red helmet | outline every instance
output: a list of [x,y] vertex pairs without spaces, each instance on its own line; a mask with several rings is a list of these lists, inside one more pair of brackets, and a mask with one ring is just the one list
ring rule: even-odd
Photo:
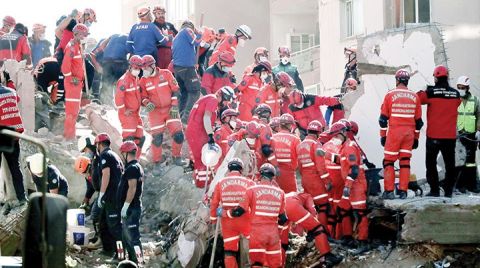
[[286,113],[281,115],[279,120],[281,125],[295,124],[293,123],[295,123],[295,119],[294,118],[291,114]]
[[224,63],[225,65],[230,67],[234,65],[236,61],[232,53],[231,53],[227,51],[224,51],[220,53],[218,57],[218,62]]
[[308,125],[307,130],[309,131],[313,131],[318,133],[322,132],[324,127],[322,123],[321,122],[317,120],[312,120]]
[[247,133],[251,136],[253,136],[258,137],[260,134],[260,127],[258,123],[254,121],[251,121],[247,123],[246,127]]
[[254,113],[257,115],[260,115],[264,113],[268,113],[267,112],[271,114],[272,112],[272,110],[270,106],[266,104],[262,103],[263,104],[258,105],[255,109]]
[[139,150],[138,149],[137,145],[132,141],[124,141],[120,147],[120,152],[123,153],[129,153],[135,151]]
[[358,124],[354,121],[349,121],[350,125],[350,131],[355,135],[357,135],[358,134],[359,128]]
[[297,105],[301,105],[304,101],[304,97],[302,92],[298,90],[293,90],[289,95],[289,100],[291,104]]
[[340,122],[335,122],[337,123],[332,124],[329,130],[329,134],[332,135],[340,134],[341,133],[345,133],[343,132],[347,131],[347,127],[344,123]]
[[353,78],[348,78],[345,82],[345,86],[351,88],[358,86],[358,84],[357,80],[356,80]]
[[83,14],[84,16],[88,14],[92,20],[93,22],[97,22],[96,18],[96,14],[94,10],[91,8],[86,8],[85,10],[84,8]]
[[438,78],[439,77],[448,77],[448,70],[445,66],[441,65],[439,65],[435,67],[433,72],[433,76]]
[[108,134],[106,133],[101,133],[96,136],[95,141],[96,144],[102,142],[106,141],[110,141],[110,138]]
[[280,56],[290,56],[290,48],[286,46],[281,46],[278,48],[278,52]]
[[239,171],[243,170],[244,165],[243,161],[239,158],[232,158],[228,163],[228,170],[231,171],[235,170]]
[[155,58],[153,56],[149,55],[145,55],[141,58],[142,62],[142,65],[145,66],[150,66],[155,64],[156,62]]
[[88,27],[84,24],[79,23],[77,24],[76,24],[72,31],[75,34],[80,34],[84,36],[85,36],[89,35],[89,31]]
[[148,15],[149,13],[150,15],[150,9],[147,7],[142,7],[137,10],[137,14],[138,18],[142,18]]
[[272,179],[276,176],[276,171],[275,167],[272,164],[268,163],[264,163],[260,168],[259,172],[262,176],[263,177],[267,178]]
[[280,127],[280,117],[273,117],[270,122],[269,124],[272,129],[274,129]]
[[143,66],[143,62],[142,57],[141,57],[137,55],[133,55],[129,60],[130,67],[131,66],[139,68],[142,68]]
[[259,47],[255,50],[254,55],[254,59],[257,59],[257,56],[260,55],[266,55],[264,56],[268,58],[268,56],[269,52],[267,48],[263,47]]
[[227,109],[223,111],[221,115],[221,119],[222,123],[224,121],[226,117],[230,117],[234,116],[234,117],[238,116],[238,112],[233,109]]
[[291,87],[295,85],[294,81],[290,76],[289,74],[283,71],[281,71],[275,75],[276,82],[281,85],[285,87]]
[[12,16],[8,16],[8,15],[3,18],[3,23],[4,25],[12,27],[15,26],[16,22],[16,21]]
[[264,70],[265,70],[271,73],[272,71],[272,67],[270,62],[268,61],[261,61],[253,68],[252,73],[256,72],[260,72]]
[[395,78],[398,82],[406,84],[409,81],[410,77],[410,73],[404,69],[398,69],[395,74]]

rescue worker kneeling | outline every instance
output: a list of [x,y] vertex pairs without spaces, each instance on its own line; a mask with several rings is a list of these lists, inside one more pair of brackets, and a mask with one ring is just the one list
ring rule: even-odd
[[237,260],[241,236],[248,238],[250,230],[250,213],[245,213],[238,217],[234,217],[230,211],[233,208],[237,207],[245,194],[247,189],[255,184],[252,181],[246,178],[241,173],[244,165],[241,159],[234,158],[228,162],[229,173],[220,181],[216,185],[213,195],[210,208],[210,218],[212,223],[216,222],[218,217],[222,217],[221,221],[223,241],[224,241],[225,264],[225,268],[238,267]]
[[251,228],[249,246],[249,254],[251,267],[262,267],[266,266],[272,268],[282,267],[282,255],[278,225],[283,225],[288,221],[285,211],[285,193],[272,181],[276,176],[276,171],[273,165],[266,163],[260,167],[260,180],[257,185],[252,186],[248,188],[239,206],[227,211],[227,215],[232,215],[232,217],[240,217],[249,211],[251,216]]
[[[66,179],[60,172],[57,167],[52,164],[47,162],[46,170],[48,175],[46,176],[47,182],[47,187],[46,192],[51,193],[62,195],[67,197],[68,191],[68,183]],[[44,183],[42,179],[43,174],[44,162],[44,157],[42,153],[37,153],[26,158],[27,166],[32,176],[34,182],[38,191],[42,191]]]

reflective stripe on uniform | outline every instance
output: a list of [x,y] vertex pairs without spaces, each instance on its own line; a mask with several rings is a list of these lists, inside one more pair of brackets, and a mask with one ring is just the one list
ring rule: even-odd
[[313,200],[315,200],[323,198],[328,197],[328,195],[326,192],[325,194],[321,194],[314,197],[313,196]]
[[160,87],[168,85],[168,82],[163,82],[157,85]]
[[398,152],[384,151],[384,154],[393,155],[397,155],[400,153]]
[[398,151],[401,153],[405,153],[412,154],[412,151],[411,150],[401,149]]
[[240,236],[233,236],[235,237],[224,238],[223,241],[226,242],[234,241],[240,239]]
[[307,212],[307,214],[299,220],[294,223],[299,224],[303,222],[307,219],[308,219],[308,218],[310,215],[311,214]]
[[154,130],[160,129],[165,127],[165,124],[163,124],[158,126],[152,127],[149,129]]
[[230,206],[234,207],[239,205],[238,201],[237,203],[223,203],[222,201],[223,206]]
[[311,163],[303,164],[302,167],[305,167],[303,168],[308,167],[314,166],[314,163],[313,162],[309,162]]
[[337,169],[341,169],[341,166],[328,166],[325,168],[329,169],[333,169],[336,170]]
[[269,255],[280,254],[282,253],[281,250],[277,250],[275,251],[266,251],[265,253]]
[[291,162],[291,159],[277,159],[277,162],[282,163],[287,163]]
[[76,102],[80,102],[80,99],[77,99],[65,98],[65,101]]
[[177,122],[181,122],[181,120],[179,119],[170,119],[166,121],[166,124],[168,124],[172,122],[179,121]]
[[412,114],[391,114],[391,117],[395,117],[406,118],[414,118],[414,115]]
[[249,253],[264,253],[267,251],[264,249],[249,249]]
[[257,211],[256,213],[255,211],[255,215],[264,216],[270,216],[275,217],[279,215],[277,213],[273,213],[261,212]]
[[366,204],[366,200],[364,200],[360,201],[350,202],[352,206],[353,205],[357,205]]

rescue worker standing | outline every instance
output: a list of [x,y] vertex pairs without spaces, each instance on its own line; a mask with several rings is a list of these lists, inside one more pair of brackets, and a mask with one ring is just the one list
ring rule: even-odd
[[86,38],[89,34],[87,26],[83,24],[78,24],[73,28],[74,38],[68,44],[65,49],[65,56],[61,66],[61,70],[64,75],[65,99],[65,111],[64,134],[64,138],[67,140],[71,140],[75,138],[76,130],[75,126],[80,108],[80,104],[85,77],[84,63],[83,56],[81,53],[82,49],[81,47]]
[[202,94],[213,94],[219,89],[225,86],[235,87],[232,81],[233,79],[232,68],[235,62],[235,60],[232,54],[228,52],[222,52],[218,57],[217,63],[207,68],[204,73],[202,78],[201,85]]
[[181,114],[182,123],[186,123],[193,106],[198,99],[200,94],[200,84],[199,77],[196,71],[196,66],[197,62],[196,55],[196,49],[200,43],[201,39],[201,34],[196,30],[194,24],[188,20],[182,23],[180,31],[174,40],[172,49],[173,55],[174,74],[180,87],[180,92],[181,96],[179,102],[179,110]]
[[[47,172],[46,176],[47,182],[47,187],[46,192],[57,194],[67,197],[68,193],[68,183],[66,179],[60,172],[57,167],[52,164],[47,162]],[[38,191],[42,191],[44,187],[44,183],[42,178],[43,174],[43,165],[44,157],[42,153],[37,153],[26,158],[27,167],[31,174],[34,182]]]
[[234,268],[238,267],[237,260],[239,248],[240,236],[247,238],[250,233],[250,213],[245,213],[239,217],[233,217],[230,210],[237,207],[244,196],[248,188],[254,185],[253,181],[249,180],[242,175],[244,163],[238,158],[232,158],[228,164],[228,172],[225,177],[216,184],[210,205],[210,219],[213,224],[219,219],[216,217],[221,217],[222,234],[224,243],[225,265],[226,268]]
[[384,99],[381,109],[381,114],[379,119],[381,142],[382,146],[385,147],[383,164],[384,172],[385,190],[383,194],[383,199],[395,199],[394,191],[395,175],[394,163],[398,160],[400,165],[399,186],[399,195],[401,200],[407,198],[407,193],[410,175],[410,159],[412,155],[412,149],[417,149],[420,131],[423,125],[422,117],[421,105],[420,101],[415,93],[407,88],[410,77],[410,75],[406,70],[400,69],[395,73],[396,84],[396,88],[388,92]]
[[249,252],[251,267],[268,267],[275,268],[282,267],[282,254],[278,225],[284,225],[288,220],[285,209],[285,193],[272,181],[276,176],[275,167],[267,163],[262,165],[259,171],[260,175],[260,181],[255,185],[248,188],[242,200],[238,206],[227,212],[231,217],[238,218],[250,211],[251,233],[250,231]]
[[[22,119],[18,106],[19,99],[15,90],[0,84],[0,126],[12,128],[19,133],[23,133],[24,131]],[[27,200],[23,180],[24,178],[21,170],[19,158],[20,152],[20,145],[18,139],[13,139],[13,152],[0,152],[0,166],[2,159],[2,154],[5,158],[10,171],[17,199],[21,203],[25,203]]]
[[173,162],[177,165],[183,165],[181,157],[181,150],[184,139],[183,127],[179,117],[178,100],[178,95],[179,87],[175,79],[169,70],[156,67],[154,58],[149,55],[145,55],[142,59],[143,63],[143,76],[140,81],[140,86],[142,89],[142,103],[147,108],[150,128],[152,136],[152,162],[156,164],[163,162],[162,149],[163,135],[167,128],[172,139],[172,152]]
[[118,80],[115,95],[115,105],[118,111],[118,115],[122,128],[122,136],[123,140],[132,140],[138,145],[139,149],[137,151],[139,157],[141,154],[141,149],[145,140],[143,129],[143,122],[140,116],[140,109],[142,101],[141,90],[138,81],[138,77],[143,66],[143,62],[141,56],[135,55],[129,59],[129,68],[122,77]]
[[210,66],[216,63],[220,54],[225,51],[230,52],[235,57],[237,46],[244,47],[246,40],[252,39],[252,32],[249,26],[245,25],[238,26],[234,35],[230,34],[226,34],[224,30],[223,31],[225,34],[219,41],[209,60],[209,66]]
[[437,167],[437,157],[440,151],[444,160],[446,169],[444,191],[445,197],[451,197],[455,181],[455,156],[457,117],[458,117],[458,107],[461,102],[460,96],[458,91],[450,86],[448,82],[448,70],[444,65],[440,65],[434,68],[433,74],[435,81],[435,86],[428,86],[426,90],[417,92],[417,94],[422,104],[427,104],[427,129],[426,152],[426,177],[431,189],[427,196],[438,197],[440,194],[440,188]]
[[458,171],[463,176],[457,175],[458,181],[456,186],[459,191],[465,194],[466,190],[476,193],[480,192],[477,183],[477,176],[476,153],[478,142],[480,139],[480,103],[479,98],[473,95],[470,91],[470,79],[466,76],[460,76],[457,81],[457,88],[460,94],[462,101],[458,108],[457,128],[460,141],[465,147],[466,151],[466,161],[465,166],[461,167]]
[[46,57],[50,57],[51,53],[50,48],[52,44],[47,40],[45,38],[45,30],[46,26],[41,24],[37,23],[33,25],[33,30],[32,28],[33,33],[29,40],[31,48],[32,56],[32,62],[33,66],[36,66],[38,62],[42,59]]
[[0,60],[11,59],[18,61],[26,60],[26,65],[28,66],[32,64],[31,51],[27,35],[27,29],[22,23],[18,23],[14,26],[14,30],[10,33],[0,36]]
[[[173,24],[165,21],[166,12],[165,8],[160,6],[155,6],[153,9],[153,13],[155,18],[154,23],[163,34],[175,37],[178,32]],[[158,48],[158,53],[157,66],[161,69],[167,69],[171,61],[172,57],[172,53],[171,49],[172,45],[172,39],[164,45],[160,45]]]
[[203,146],[207,143],[212,145],[215,143],[214,136],[214,126],[217,116],[217,110],[227,106],[234,98],[234,93],[232,88],[228,87],[223,87],[214,94],[210,94],[202,97],[195,103],[189,117],[185,132],[186,138],[189,145],[195,171],[193,175],[196,187],[203,188],[208,181],[206,167],[201,160],[201,151]]
[[143,180],[144,172],[142,167],[136,158],[138,147],[133,141],[125,141],[119,149],[125,164],[125,170],[120,180],[118,187],[118,191],[117,204],[123,204],[121,211],[122,227],[122,239],[130,260],[136,263],[143,263],[143,254],[139,228],[142,205]]
[[290,62],[290,48],[286,46],[282,46],[278,48],[279,58],[280,56],[280,61],[278,65],[273,67],[273,73],[276,74],[282,71],[287,73],[294,81],[296,86],[296,89],[301,90],[299,91],[304,92],[304,88],[302,79],[300,77],[297,67]]
[[109,255],[115,253],[114,259],[119,258],[118,254],[123,249],[122,242],[122,231],[119,205],[117,201],[118,186],[124,169],[122,162],[117,154],[110,149],[110,137],[105,133],[99,133],[94,141],[99,153],[99,164],[98,168],[101,176],[101,183],[100,190],[97,201],[97,205],[101,210],[99,222],[99,228],[100,236],[102,241],[104,254]]

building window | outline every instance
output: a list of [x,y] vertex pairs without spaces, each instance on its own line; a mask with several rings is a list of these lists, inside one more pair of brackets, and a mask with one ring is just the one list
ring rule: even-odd
[[430,0],[385,0],[385,28],[396,28],[401,27],[407,24],[426,23],[430,23]]
[[341,3],[341,15],[340,13],[341,23],[342,37],[345,38],[351,37],[362,33],[363,29],[363,0],[342,0]]
[[309,48],[315,45],[315,36],[312,34],[288,34],[287,37],[289,40],[290,47],[292,53],[304,50]]

